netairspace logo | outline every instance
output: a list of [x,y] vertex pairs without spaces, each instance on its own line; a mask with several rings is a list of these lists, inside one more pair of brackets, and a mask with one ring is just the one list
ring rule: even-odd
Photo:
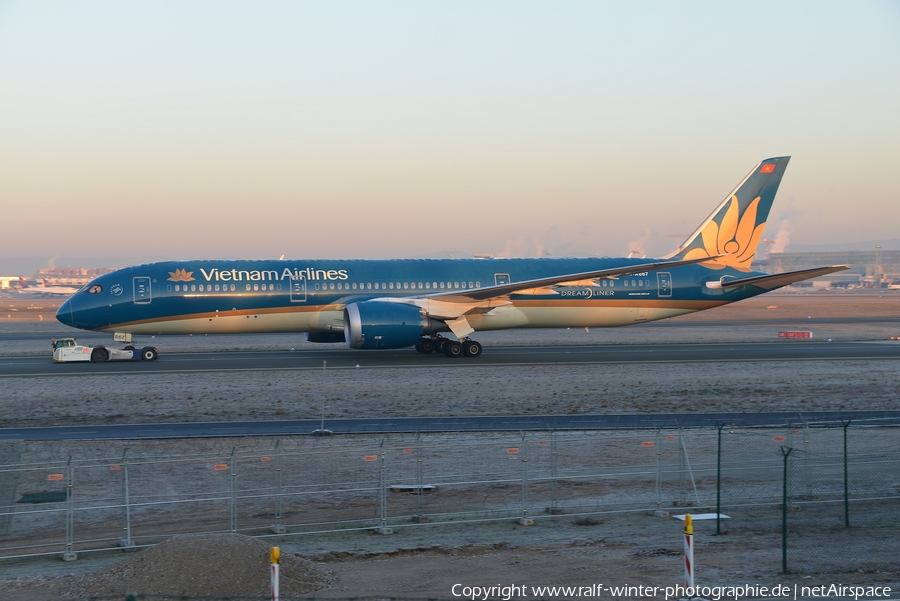
[[669,600],[700,597],[714,601],[739,601],[746,598],[796,599],[803,598],[839,598],[857,601],[861,598],[890,598],[892,589],[887,587],[834,584],[814,586],[790,586],[778,584],[771,586],[752,585],[730,586],[654,586],[635,585],[606,586],[599,583],[587,586],[532,586],[511,584],[507,585],[473,586],[454,584],[450,591],[454,597],[475,601],[501,600],[506,601],[523,598],[592,598],[607,597],[612,600],[625,597]]

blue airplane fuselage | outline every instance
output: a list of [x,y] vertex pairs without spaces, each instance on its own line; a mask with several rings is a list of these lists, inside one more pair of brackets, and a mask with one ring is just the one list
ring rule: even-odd
[[[650,263],[654,259],[590,258],[543,258],[539,259],[482,259],[202,261],[163,262],[129,267],[98,277],[66,303],[57,314],[62,322],[81,329],[154,334],[295,331],[301,332],[332,331],[342,325],[342,308],[348,304],[374,299],[399,299],[532,280],[564,273],[577,273]],[[706,283],[760,274],[732,269],[709,269],[699,265],[689,265],[595,281],[537,288],[508,294],[508,302],[470,318],[476,331],[514,327],[615,326],[670,317],[740,300],[765,291],[746,286],[728,291],[705,287]]]

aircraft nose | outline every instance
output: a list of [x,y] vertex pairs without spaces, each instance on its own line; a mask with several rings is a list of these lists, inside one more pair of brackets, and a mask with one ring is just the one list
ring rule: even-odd
[[66,299],[56,312],[56,316],[57,320],[64,324],[71,327],[76,327],[75,324],[74,314],[72,303],[72,297]]

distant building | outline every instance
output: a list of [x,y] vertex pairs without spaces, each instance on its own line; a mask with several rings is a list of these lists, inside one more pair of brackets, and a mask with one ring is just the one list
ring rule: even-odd
[[94,269],[90,269],[75,267],[66,267],[64,268],[41,268],[38,273],[30,277],[35,281],[41,282],[49,286],[80,286],[86,284],[96,277],[115,270],[117,268],[110,268],[106,267]]
[[772,273],[777,273],[833,265],[849,265],[850,269],[812,280],[817,285],[847,286],[852,285],[868,287],[885,287],[891,284],[900,284],[900,250],[889,250],[873,249],[864,251],[834,251],[828,252],[770,253],[768,266],[764,262],[759,265],[759,269]]

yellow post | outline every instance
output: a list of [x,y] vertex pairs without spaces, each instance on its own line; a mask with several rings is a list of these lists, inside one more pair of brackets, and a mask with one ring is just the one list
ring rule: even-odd
[[692,516],[687,513],[685,517],[684,536],[684,564],[685,586],[691,590],[687,594],[688,597],[694,597],[694,569],[693,546],[693,532]]
[[271,597],[272,601],[279,601],[279,569],[280,551],[279,547],[272,547],[270,551],[271,573]]

